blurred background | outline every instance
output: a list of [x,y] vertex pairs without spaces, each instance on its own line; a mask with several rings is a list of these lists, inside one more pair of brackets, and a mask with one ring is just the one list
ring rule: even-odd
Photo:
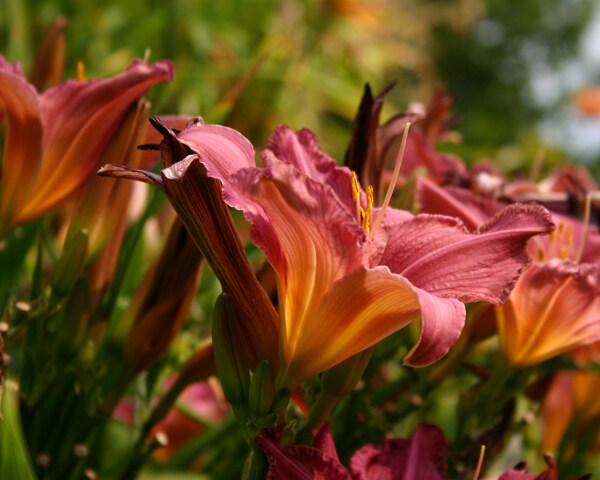
[[[453,96],[457,122],[454,128],[459,134],[441,148],[453,151],[469,163],[485,158],[511,171],[526,168],[542,148],[547,166],[567,158],[587,164],[597,173],[600,149],[600,56],[600,8],[591,0],[534,0],[522,3],[503,0],[403,0],[388,1],[332,0],[256,0],[251,2],[186,0],[105,0],[99,3],[80,0],[3,0],[0,4],[0,53],[29,69],[46,28],[59,16],[67,18],[65,77],[75,76],[77,61],[85,63],[87,77],[105,77],[123,70],[133,57],[142,57],[149,48],[151,61],[170,57],[176,64],[175,82],[152,91],[154,114],[179,113],[204,116],[207,121],[225,123],[243,132],[259,149],[277,125],[284,122],[295,129],[307,126],[317,133],[326,152],[341,160],[348,144],[352,124],[366,81],[376,94],[390,82],[398,82],[387,98],[382,121],[415,101],[426,103],[436,88],[444,88]],[[236,98],[243,75],[250,81]]]

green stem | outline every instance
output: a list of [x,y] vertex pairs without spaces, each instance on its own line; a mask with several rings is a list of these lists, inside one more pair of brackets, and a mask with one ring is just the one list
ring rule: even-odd
[[308,427],[311,430],[318,428],[327,421],[332,410],[340,399],[339,397],[325,390],[326,391],[321,392],[311,407],[308,422]]

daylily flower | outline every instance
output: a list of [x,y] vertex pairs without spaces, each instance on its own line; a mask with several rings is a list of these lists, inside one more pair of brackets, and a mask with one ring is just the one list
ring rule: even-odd
[[16,225],[30,221],[62,206],[79,194],[86,179],[94,169],[105,147],[119,126],[127,110],[157,82],[172,80],[173,70],[171,62],[163,61],[150,65],[138,60],[134,61],[125,72],[111,79],[85,81],[69,80],[40,94],[35,89],[25,78],[19,66],[10,64],[0,56],[0,117],[6,115],[8,119],[6,133],[2,174],[0,181],[0,236]]
[[578,346],[588,344],[600,339],[600,277],[597,265],[587,264],[578,264],[569,260],[552,260],[544,264],[537,262],[521,276],[507,303],[496,310],[501,342],[509,362],[515,366],[524,366],[536,364],[570,350]]
[[[600,234],[597,227],[586,224],[572,217],[555,213],[552,217],[558,228],[547,237],[537,237],[529,243],[529,252],[535,260],[531,268],[525,272],[517,283],[508,301],[502,307],[496,308],[497,323],[503,348],[510,363],[515,366],[532,365],[600,339]],[[458,216],[469,226],[479,225],[504,206],[501,202],[476,196],[471,191],[454,187],[441,188],[426,179],[419,179],[418,202],[425,211],[436,212]]]
[[[413,217],[410,213],[392,209],[374,209],[348,168],[341,168],[319,148],[315,137],[308,129],[295,133],[285,126],[276,130],[261,157],[266,168],[254,167],[254,151],[238,149],[227,155],[210,153],[219,142],[224,147],[241,134],[219,126],[195,125],[177,134],[177,140],[195,153],[162,172],[162,181],[144,172],[134,172],[111,166],[102,170],[111,174],[146,179],[163,186],[173,202],[173,195],[166,187],[166,179],[175,178],[185,182],[187,172],[201,161],[209,176],[222,181],[224,198],[230,205],[243,211],[252,224],[252,240],[263,252],[278,273],[280,322],[279,329],[280,368],[277,386],[292,389],[299,383],[366,349],[421,316],[422,332],[418,343],[405,357],[405,364],[417,366],[430,364],[444,355],[459,336],[465,317],[463,301],[488,301],[499,304],[506,299],[512,286],[529,261],[524,249],[527,239],[553,228],[547,212],[542,207],[513,205],[504,210],[473,234],[457,219],[428,215]],[[370,222],[381,213],[380,219]]]
[[[109,242],[114,240],[115,232],[123,231],[128,217],[123,214],[129,205],[132,192],[132,185],[124,182],[108,181],[93,175],[86,183],[80,198],[75,202],[73,215],[70,222],[65,244],[68,244],[70,237],[85,228],[89,234],[89,253],[88,262],[95,260]],[[146,122],[149,106],[146,102],[141,101],[126,112],[119,129],[111,138],[99,159],[120,159],[120,163],[135,167],[139,166],[142,155],[136,147],[145,140],[146,128]]]
[[313,447],[292,445],[288,446],[280,446],[281,426],[276,429],[264,430],[256,440],[257,445],[268,455],[270,462],[268,477],[274,479],[292,478],[300,480],[322,479],[327,480],[414,480],[446,480],[446,468],[447,442],[442,430],[432,424],[420,423],[411,439],[386,439],[382,445],[369,444],[354,453],[350,461],[350,472],[340,463],[332,436],[328,424],[320,428],[314,440]]
[[[549,230],[551,226],[543,210],[514,208],[505,211],[475,234],[470,234],[458,220],[437,216],[413,216],[406,212],[388,208],[381,230],[377,230],[377,220],[368,225],[368,201],[358,204],[357,185],[353,187],[351,171],[336,166],[335,161],[321,152],[313,134],[306,130],[295,133],[281,126],[273,135],[261,157],[266,168],[240,171],[232,182],[246,197],[225,196],[232,205],[243,210],[253,225],[253,239],[279,274],[281,383],[290,387],[373,345],[420,315],[422,319],[422,333],[418,343],[405,358],[405,364],[417,366],[432,363],[445,354],[458,336],[464,321],[464,306],[457,300],[472,301],[483,299],[498,303],[505,299],[512,283],[528,261],[522,251],[526,237]],[[384,211],[373,210],[373,218]],[[493,254],[488,245],[498,246]],[[357,207],[367,213],[357,215]]]

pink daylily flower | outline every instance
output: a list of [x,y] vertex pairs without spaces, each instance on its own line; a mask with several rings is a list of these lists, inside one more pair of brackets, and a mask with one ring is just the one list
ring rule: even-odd
[[[222,181],[224,199],[230,205],[243,211],[252,225],[252,238],[278,273],[280,367],[277,386],[292,389],[301,382],[368,348],[418,318],[422,318],[422,332],[418,343],[405,357],[405,364],[416,366],[427,365],[444,356],[460,334],[465,318],[464,301],[488,301],[499,305],[506,299],[515,281],[530,261],[524,249],[530,236],[551,231],[553,225],[547,212],[542,207],[513,205],[503,210],[475,232],[469,232],[459,220],[435,215],[413,216],[407,212],[388,208],[379,229],[377,220],[371,225],[366,195],[353,182],[351,171],[342,167],[320,150],[315,136],[308,129],[295,133],[285,126],[276,129],[261,157],[264,168],[255,167],[253,150],[239,148],[226,155],[216,145],[226,148],[240,134],[224,127],[196,124],[177,134],[178,141],[196,153],[162,171],[162,179],[183,178],[193,163],[201,161],[209,177]],[[108,167],[105,172],[159,182],[155,177]],[[352,189],[361,196],[357,206]],[[376,218],[380,209],[373,209],[371,217]]]
[[[528,261],[524,248],[527,238],[553,228],[546,211],[538,207],[512,206],[500,213],[477,232],[469,233],[460,221],[446,217],[426,215],[415,217],[406,212],[388,208],[385,221],[372,238],[356,219],[356,206],[352,197],[352,176],[348,169],[340,167],[319,149],[315,136],[308,129],[295,133],[281,126],[273,135],[261,157],[265,167],[240,170],[225,188],[225,198],[231,205],[243,210],[253,225],[253,239],[279,274],[281,383],[290,387],[367,348],[421,316],[422,332],[418,343],[405,358],[405,364],[417,366],[430,364],[445,354],[458,337],[464,322],[464,301],[486,301],[502,303]],[[193,129],[181,133],[182,142],[194,137]],[[191,150],[199,147],[188,141]]]
[[0,118],[4,116],[8,118],[0,186],[0,235],[16,225],[30,221],[60,207],[80,193],[85,180],[94,170],[103,150],[118,127],[128,109],[156,83],[172,80],[173,68],[171,61],[162,61],[149,65],[139,60],[133,61],[126,71],[110,79],[83,81],[71,79],[40,94],[25,78],[19,66],[8,63],[4,58],[0,57]]
[[447,442],[442,430],[433,424],[421,423],[410,440],[404,439],[386,439],[382,445],[369,444],[354,453],[350,461],[350,472],[340,463],[328,424],[320,428],[311,447],[305,446],[280,446],[280,439],[282,428],[264,430],[255,441],[271,460],[267,478],[272,479],[294,478],[300,480],[402,480],[446,480],[446,466]]
[[[519,366],[533,365],[583,345],[589,344],[600,339],[600,234],[595,226],[585,226],[580,220],[553,212],[552,217],[558,228],[547,237],[537,237],[529,243],[529,252],[535,260],[531,268],[525,272],[517,283],[508,301],[501,307],[496,309],[498,327],[504,351],[511,365]],[[470,226],[483,222],[504,206],[501,202],[479,197],[468,190],[451,187],[442,188],[427,179],[419,179],[417,200],[422,210],[457,216]]]

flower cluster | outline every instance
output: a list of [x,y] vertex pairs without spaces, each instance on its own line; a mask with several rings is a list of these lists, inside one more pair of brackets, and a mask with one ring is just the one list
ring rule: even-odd
[[[79,76],[39,93],[19,67],[0,57],[0,118],[4,119],[4,150],[0,180],[0,307],[10,365],[3,413],[9,421],[0,426],[0,473],[27,478],[134,478],[154,454],[154,466],[203,468],[223,477],[240,474],[249,479],[403,479],[498,478],[502,480],[571,478],[591,466],[600,447],[600,405],[597,399],[600,334],[600,252],[596,184],[584,170],[561,168],[541,182],[509,179],[491,165],[466,166],[459,158],[436,151],[449,126],[451,98],[439,91],[427,107],[416,106],[379,124],[386,89],[376,97],[366,87],[343,166],[321,150],[315,132],[278,126],[257,159],[254,146],[242,133],[226,126],[206,124],[200,117],[154,116],[147,125],[150,105],[141,98],[153,85],[173,79],[172,63],[134,61],[126,71],[108,80],[85,80],[81,66]],[[538,475],[527,472],[526,460],[542,472],[542,449],[555,452],[544,456],[548,468]],[[112,446],[111,434],[124,430],[122,445]],[[130,208],[140,197],[149,199],[141,209]],[[510,469],[515,450],[520,464]]]

